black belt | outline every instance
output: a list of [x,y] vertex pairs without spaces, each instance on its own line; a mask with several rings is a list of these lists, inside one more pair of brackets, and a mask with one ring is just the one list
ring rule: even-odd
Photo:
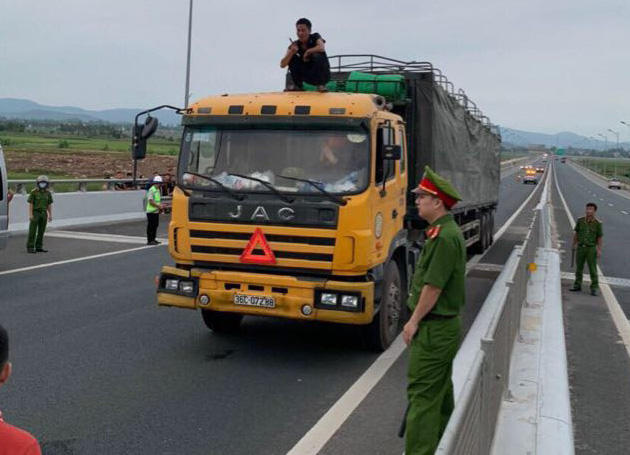
[[443,315],[432,313],[427,313],[423,318],[423,320],[448,320],[457,317],[457,315]]

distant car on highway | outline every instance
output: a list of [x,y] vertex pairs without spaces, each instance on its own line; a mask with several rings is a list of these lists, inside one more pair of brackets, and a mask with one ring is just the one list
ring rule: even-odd
[[544,167],[537,167],[536,170],[537,173],[544,173]]
[[560,159],[561,164],[562,163],[566,163],[566,158],[564,157]]
[[614,178],[610,178],[608,182],[608,188],[611,189],[620,189],[622,188],[622,184],[621,183],[618,179]]

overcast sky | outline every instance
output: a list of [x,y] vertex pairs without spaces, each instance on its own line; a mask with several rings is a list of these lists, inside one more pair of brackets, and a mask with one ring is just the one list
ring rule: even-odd
[[[404,60],[431,61],[458,87],[463,88],[493,122],[511,128],[550,133],[569,131],[587,135],[608,134],[608,127],[620,133],[621,140],[630,140],[630,129],[619,122],[630,122],[630,0],[476,0],[424,1],[323,0],[307,2],[262,0],[194,0],[191,88],[193,100],[210,94],[277,90],[283,87],[285,72],[278,67],[297,18],[304,16],[313,21],[313,28],[327,40],[327,54],[372,53]],[[165,103],[183,105],[189,0],[0,0],[0,97],[26,98],[48,105],[71,105],[91,109],[123,107],[143,108]]]

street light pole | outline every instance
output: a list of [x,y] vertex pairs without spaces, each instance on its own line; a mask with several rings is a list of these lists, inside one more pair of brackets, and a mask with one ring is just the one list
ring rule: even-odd
[[612,130],[613,129],[608,129],[608,131],[614,134],[615,134],[617,142],[617,149],[619,149],[619,133]]
[[598,133],[598,137],[599,136],[605,139],[605,147],[604,151],[607,151],[608,149],[608,143],[607,136],[606,136],[602,134]]
[[190,74],[191,52],[191,44],[192,26],[193,4],[193,0],[190,0],[189,11],[188,39],[187,56],[186,80],[185,87],[185,108],[188,108],[190,96],[189,86],[190,84]]

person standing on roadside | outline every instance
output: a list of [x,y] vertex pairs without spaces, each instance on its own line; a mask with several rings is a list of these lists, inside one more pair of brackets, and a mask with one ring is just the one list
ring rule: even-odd
[[598,282],[597,261],[601,256],[603,232],[603,223],[595,217],[597,210],[597,205],[591,202],[586,205],[585,216],[578,219],[574,228],[573,249],[577,247],[576,256],[576,262],[575,279],[574,284],[570,291],[578,292],[582,290],[583,270],[586,261],[588,266],[591,279],[590,292],[592,296],[597,296],[599,286]]
[[157,245],[161,243],[156,240],[158,225],[159,227],[159,212],[165,209],[165,205],[161,203],[161,186],[163,181],[161,176],[158,175],[153,177],[152,184],[148,190],[146,207],[147,223],[147,245]]
[[[30,433],[4,422],[2,414],[0,411],[0,455],[41,455],[41,450],[38,442]],[[7,330],[0,324],[0,388],[10,379],[12,369],[12,365],[9,361],[9,340]]]
[[51,192],[48,190],[49,182],[48,176],[40,175],[36,180],[36,188],[30,192],[28,199],[30,220],[27,242],[27,249],[28,253],[44,252],[43,253],[49,252],[43,246],[43,239],[47,223],[52,221],[52,206],[53,200]]
[[425,232],[426,239],[413,276],[407,304],[412,313],[403,330],[403,339],[409,348],[408,389],[408,410],[406,418],[405,455],[433,455],[454,408],[452,376],[452,365],[459,345],[461,333],[461,314],[465,301],[466,248],[463,236],[450,211],[455,204],[462,199],[456,189],[446,180],[426,166],[424,175],[419,185],[413,192],[417,194],[416,203],[420,217],[430,223],[429,228]]

